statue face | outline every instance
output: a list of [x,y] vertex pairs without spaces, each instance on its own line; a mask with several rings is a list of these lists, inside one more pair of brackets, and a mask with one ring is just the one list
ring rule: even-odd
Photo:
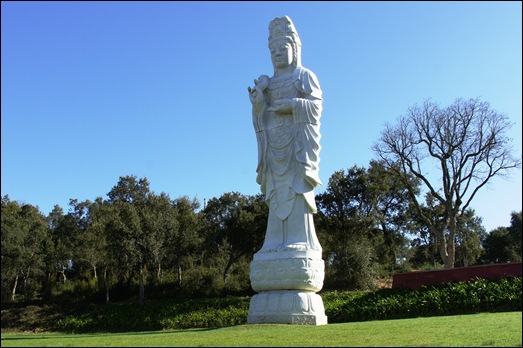
[[280,41],[275,43],[270,46],[271,58],[274,68],[285,68],[292,64],[293,60],[293,53],[292,44],[287,41]]

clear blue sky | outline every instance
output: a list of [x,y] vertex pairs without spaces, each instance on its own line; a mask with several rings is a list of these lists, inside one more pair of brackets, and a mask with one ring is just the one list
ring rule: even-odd
[[[267,46],[268,24],[274,17],[287,15],[292,19],[302,40],[302,64],[317,74],[324,96],[320,172],[324,184],[316,192],[323,192],[331,175],[336,171],[357,165],[367,167],[370,160],[377,158],[371,149],[387,122],[392,123],[411,106],[430,98],[445,107],[458,98],[479,98],[490,103],[492,109],[507,114],[514,124],[509,134],[516,156],[522,156],[522,2],[319,2],[185,2],[123,1],[33,2],[1,1],[1,193],[17,201],[37,206],[46,216],[58,203],[67,213],[70,199],[93,200],[106,195],[122,176],[131,175],[148,179],[155,193],[165,192],[172,198],[187,196],[202,201],[233,191],[252,196],[260,191],[255,179],[257,152],[247,89],[260,74],[272,75],[273,71]],[[509,226],[511,212],[522,210],[522,170],[515,170],[509,178],[493,180],[489,188],[483,188],[472,205],[488,231],[499,226]]]

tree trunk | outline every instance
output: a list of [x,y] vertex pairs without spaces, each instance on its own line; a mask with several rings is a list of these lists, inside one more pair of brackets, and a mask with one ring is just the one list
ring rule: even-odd
[[230,256],[228,261],[225,267],[223,274],[223,281],[225,285],[227,280],[228,274],[228,273],[233,264],[235,260],[232,256]]
[[18,275],[17,275],[14,280],[14,282],[11,292],[11,302],[14,302],[15,301],[16,289],[18,281]]
[[97,269],[96,265],[91,266],[93,267],[93,275],[94,279],[97,279]]
[[438,237],[436,236],[434,236],[434,241],[433,245],[430,246],[430,253],[431,263],[434,268],[436,265],[436,255],[439,253],[438,248]]
[[449,258],[447,244],[447,240],[445,237],[445,229],[440,230],[434,232],[437,237],[438,243],[438,249],[441,257],[444,264],[444,268],[447,269],[454,267],[449,262]]
[[447,246],[448,250],[447,253],[449,257],[448,256],[448,261],[449,267],[446,266],[445,268],[454,268],[455,260],[455,240],[457,224],[456,223],[456,217],[453,213],[450,218],[449,227],[449,233]]
[[28,282],[29,282],[27,277],[25,275],[23,278],[23,287],[24,301],[27,302],[28,300]]
[[161,279],[161,265],[162,264],[158,263],[157,273],[156,278],[157,276],[157,282],[160,283]]
[[144,301],[144,279],[143,268],[144,267],[140,266],[139,277],[139,304],[142,305]]
[[49,269],[46,273],[45,281],[42,284],[42,293],[45,299],[48,299],[52,297],[52,291],[55,286],[56,282],[56,274],[50,270]]
[[107,267],[104,271],[104,281],[105,285],[106,299],[106,303],[109,303],[110,300],[109,295],[109,287]]
[[178,283],[180,287],[182,283],[182,270],[181,265],[178,265]]
[[62,265],[62,269],[60,273],[61,274],[63,283],[65,284],[67,280],[67,278],[65,274],[65,267],[66,266]]
[[23,283],[24,301],[26,301],[27,302],[29,298],[28,292],[29,282],[29,268],[23,278]]

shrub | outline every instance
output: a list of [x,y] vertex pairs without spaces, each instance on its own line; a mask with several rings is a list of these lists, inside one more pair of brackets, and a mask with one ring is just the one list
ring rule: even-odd
[[[329,323],[336,323],[375,320],[406,318],[424,316],[448,315],[495,311],[522,311],[522,277],[491,281],[480,279],[469,282],[451,282],[413,290],[405,289],[382,289],[375,291],[329,291],[321,293],[322,298]],[[226,296],[224,297],[184,299],[171,299],[147,301],[142,305],[134,303],[98,305],[82,313],[67,317],[57,322],[60,330],[72,332],[107,331],[137,331],[171,329],[205,328],[237,325],[246,323],[251,296]]]
[[340,297],[332,293],[323,295],[325,310],[330,322],[347,322],[356,321],[392,319],[425,316],[462,314],[489,311],[520,311],[522,307],[521,277],[517,278],[506,278],[495,281],[490,281],[483,279],[479,279],[469,282],[451,282],[421,288],[417,290],[401,289],[383,289],[372,292],[357,292],[352,296]]

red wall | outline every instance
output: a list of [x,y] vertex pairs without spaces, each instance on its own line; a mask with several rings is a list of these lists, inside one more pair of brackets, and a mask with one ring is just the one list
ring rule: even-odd
[[481,278],[489,280],[495,280],[506,277],[522,277],[522,263],[508,263],[506,264],[499,264],[475,266],[431,271],[418,271],[394,274],[392,288],[401,288],[416,289],[423,285],[429,285],[453,281],[468,281],[477,278]]

